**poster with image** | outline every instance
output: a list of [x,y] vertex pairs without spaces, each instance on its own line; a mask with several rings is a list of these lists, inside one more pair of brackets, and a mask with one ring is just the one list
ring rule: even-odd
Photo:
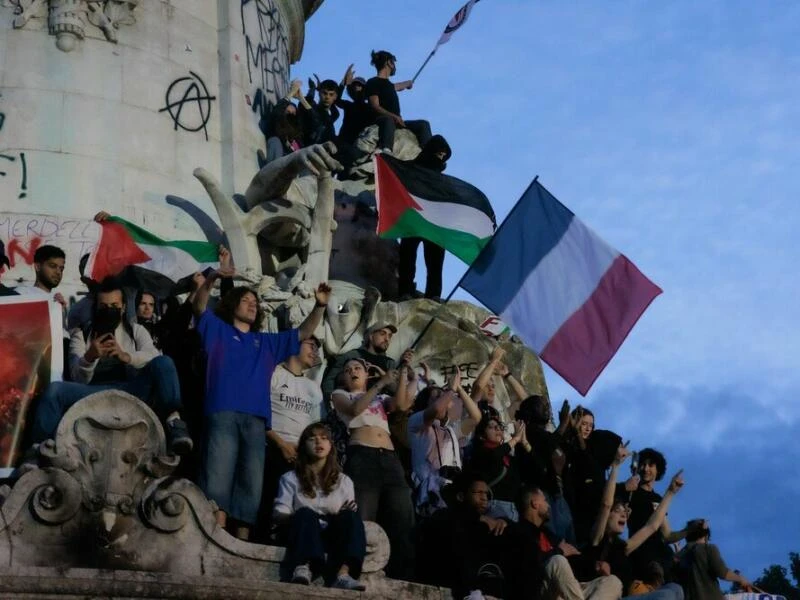
[[61,305],[47,297],[19,295],[0,297],[0,477],[9,476],[22,449],[23,435],[26,421],[30,419],[33,400],[51,381],[60,380],[63,372],[63,346]]

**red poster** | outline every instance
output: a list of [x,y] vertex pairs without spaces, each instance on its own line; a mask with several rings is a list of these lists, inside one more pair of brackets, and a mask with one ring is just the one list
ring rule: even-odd
[[63,350],[60,306],[51,299],[21,295],[0,297],[0,475],[7,475],[13,466],[17,456],[21,451],[22,435],[33,399],[50,381],[59,379],[63,370]]

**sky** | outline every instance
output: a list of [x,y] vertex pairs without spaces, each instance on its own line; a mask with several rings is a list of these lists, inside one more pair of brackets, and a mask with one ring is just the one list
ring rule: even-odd
[[[585,399],[546,366],[548,389],[556,408],[564,397],[594,410],[598,428],[617,431],[637,449],[652,445],[667,455],[668,477],[682,467],[687,484],[669,510],[674,530],[690,518],[706,517],[725,560],[753,580],[771,563],[787,564],[789,551],[800,551],[800,444],[795,433],[800,426],[800,341],[798,251],[800,159],[800,3],[784,1],[554,2],[527,0],[481,0],[468,21],[436,54],[411,89],[400,94],[403,117],[429,119],[434,133],[444,134],[454,151],[446,172],[471,182],[488,195],[500,222],[534,177],[606,241],[627,256],[664,291],[649,308]],[[463,0],[327,1],[307,23],[303,59],[292,67],[292,76],[340,79],[349,63],[355,63],[356,75],[371,77],[369,50],[387,49],[398,56],[396,81],[412,77]],[[444,272],[445,294],[458,282],[466,266],[448,254]],[[461,290],[453,297],[469,299]]]

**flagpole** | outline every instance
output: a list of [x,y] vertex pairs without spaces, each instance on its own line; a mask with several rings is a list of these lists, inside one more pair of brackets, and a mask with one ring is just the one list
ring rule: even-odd
[[[472,268],[471,265],[462,275],[458,282],[452,289],[448,295],[442,302],[434,314],[409,348],[413,350],[430,328],[433,323],[439,316],[446,304],[452,297]],[[494,237],[498,235],[506,223],[517,209],[521,201],[527,194],[531,187],[538,182],[538,175],[536,175],[532,181],[506,216],[501,224],[494,233],[491,240],[481,250],[473,263],[474,264],[480,257],[491,245]]]
[[437,45],[434,49],[428,56],[422,65],[418,70],[412,79],[412,83],[414,83],[422,71],[436,52],[438,48],[438,43]]

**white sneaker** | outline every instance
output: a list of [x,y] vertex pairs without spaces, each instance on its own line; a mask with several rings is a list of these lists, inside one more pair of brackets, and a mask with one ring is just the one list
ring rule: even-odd
[[481,590],[472,590],[468,595],[464,597],[464,600],[484,600],[485,598]]
[[357,591],[366,591],[366,586],[348,574],[338,576],[331,586],[332,588],[345,589]]
[[312,578],[312,574],[309,566],[304,564],[303,565],[299,565],[294,569],[293,574],[291,579],[291,583],[306,585],[310,585]]

